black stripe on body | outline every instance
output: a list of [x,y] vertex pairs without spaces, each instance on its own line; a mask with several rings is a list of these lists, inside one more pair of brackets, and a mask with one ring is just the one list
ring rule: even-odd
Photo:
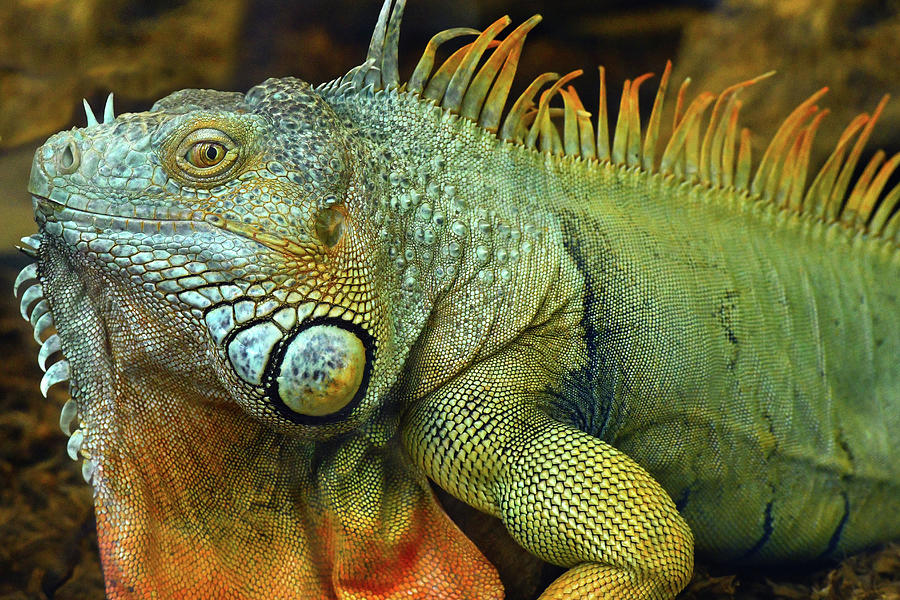
[[825,550],[818,558],[819,559],[829,558],[835,551],[840,541],[841,536],[850,514],[850,503],[849,498],[846,492],[842,490],[841,495],[844,502],[844,512],[838,524],[833,533]]
[[552,417],[600,439],[606,439],[611,426],[616,424],[615,390],[619,375],[617,367],[602,351],[604,340],[616,334],[598,328],[591,315],[598,310],[601,302],[597,278],[586,255],[586,251],[597,250],[583,247],[583,242],[569,226],[565,217],[562,222],[565,232],[563,246],[584,281],[580,323],[583,332],[584,358],[581,365],[574,365],[553,388],[546,391],[552,399],[547,411]]
[[690,498],[691,492],[690,487],[686,487],[675,501],[676,508],[680,514],[688,503]]
[[772,509],[774,500],[770,500],[767,504],[764,511],[763,534],[753,546],[737,560],[745,560],[750,558],[761,550],[770,538],[774,530],[772,514]]

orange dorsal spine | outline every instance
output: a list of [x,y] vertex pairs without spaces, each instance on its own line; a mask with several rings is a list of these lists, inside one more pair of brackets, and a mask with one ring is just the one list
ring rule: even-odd
[[[554,73],[541,74],[509,106],[509,92],[527,35],[542,19],[536,14],[502,40],[496,39],[511,22],[507,16],[496,21],[483,32],[466,28],[451,29],[433,36],[408,82],[402,83],[396,69],[398,30],[406,0],[386,0],[373,36],[367,61],[340,79],[324,85],[323,89],[401,89],[473,122],[504,141],[564,158],[616,164],[711,188],[735,191],[749,201],[763,202],[826,224],[835,224],[900,245],[900,184],[888,189],[888,183],[900,166],[900,153],[886,161],[884,153],[876,153],[858,178],[852,178],[866,143],[888,99],[886,95],[871,114],[862,114],[848,125],[829,158],[808,184],[812,141],[828,111],[815,106],[828,89],[816,91],[784,120],[754,169],[749,130],[739,128],[740,91],[774,74],[770,72],[734,85],[717,95],[703,91],[688,103],[688,78],[678,89],[670,134],[660,134],[672,63],[667,63],[658,87],[646,130],[642,133],[638,97],[641,84],[653,75],[647,74],[624,83],[616,125],[611,138],[604,68],[600,67],[600,96],[597,117],[593,121],[574,88],[565,84],[582,72],[578,70],[562,77]],[[465,34],[479,35],[475,41],[457,50],[432,74],[436,52],[441,44]],[[559,98],[562,109],[550,105]],[[535,100],[543,86],[550,86]]]

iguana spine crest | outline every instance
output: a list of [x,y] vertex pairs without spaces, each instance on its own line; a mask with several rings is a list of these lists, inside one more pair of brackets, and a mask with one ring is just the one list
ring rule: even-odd
[[[396,88],[416,95],[453,114],[474,122],[503,140],[561,157],[610,163],[713,188],[732,188],[747,201],[764,202],[827,225],[836,224],[900,246],[900,213],[894,213],[900,198],[900,183],[885,193],[888,183],[900,164],[900,152],[885,163],[885,152],[877,151],[851,189],[851,180],[865,146],[889,98],[886,94],[871,114],[861,114],[847,126],[827,161],[807,186],[811,147],[818,127],[829,111],[815,106],[829,88],[817,90],[785,119],[771,140],[758,165],[753,169],[749,129],[739,129],[740,91],[772,75],[773,71],[731,86],[718,95],[704,92],[686,104],[687,78],[679,88],[669,137],[660,136],[662,115],[672,67],[669,61],[661,78],[646,130],[643,134],[638,99],[640,85],[653,76],[652,72],[625,82],[611,143],[604,67],[600,67],[600,97],[596,128],[573,86],[565,85],[583,72],[578,69],[561,77],[555,73],[542,74],[513,102],[501,127],[500,121],[526,36],[542,20],[538,14],[526,21],[500,42],[494,38],[512,22],[506,15],[481,32],[467,28],[447,29],[431,38],[409,81],[401,83],[397,67],[399,28],[406,0],[385,0],[371,43],[367,61],[344,76],[318,87],[322,93]],[[436,52],[440,45],[459,36],[472,34],[479,38],[452,53],[432,75]],[[494,49],[477,73],[475,69],[488,49]],[[557,96],[562,99],[564,107],[549,106]],[[539,89],[553,82],[534,103]],[[660,142],[666,142],[661,156],[657,152]],[[710,104],[713,112],[705,117]]]

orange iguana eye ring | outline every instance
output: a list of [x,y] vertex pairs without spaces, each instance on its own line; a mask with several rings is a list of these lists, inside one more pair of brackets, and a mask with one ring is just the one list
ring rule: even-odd
[[213,167],[217,165],[223,161],[227,153],[227,149],[224,145],[217,142],[209,141],[203,141],[194,144],[184,158],[195,167],[202,169]]
[[187,179],[193,183],[212,185],[219,182],[230,174],[233,166],[237,163],[240,154],[240,148],[234,140],[222,131],[211,128],[202,128],[192,132],[182,139],[172,157],[177,174]]

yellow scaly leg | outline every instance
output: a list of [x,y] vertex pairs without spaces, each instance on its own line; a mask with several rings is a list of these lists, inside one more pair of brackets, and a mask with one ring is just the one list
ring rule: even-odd
[[673,598],[690,581],[693,565],[693,537],[666,491],[637,463],[605,442],[550,418],[540,408],[540,395],[527,391],[534,377],[528,368],[513,368],[507,354],[471,367],[464,375],[428,396],[409,410],[402,427],[404,442],[415,462],[437,483],[465,502],[501,519],[515,539],[526,549],[546,561],[570,568],[543,593],[541,600],[596,598],[629,600]]

